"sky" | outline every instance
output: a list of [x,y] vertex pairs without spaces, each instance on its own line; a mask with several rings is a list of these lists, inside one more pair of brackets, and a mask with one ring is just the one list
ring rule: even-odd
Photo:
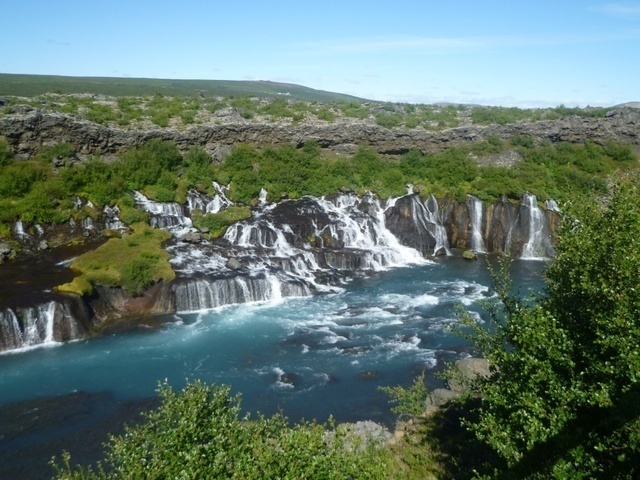
[[0,34],[0,72],[55,75],[236,80],[267,80],[290,83],[382,101],[422,103],[450,102],[522,107],[571,106],[608,106],[640,100],[640,1],[612,3],[584,0],[455,0],[333,1],[147,0],[103,0],[4,1]]

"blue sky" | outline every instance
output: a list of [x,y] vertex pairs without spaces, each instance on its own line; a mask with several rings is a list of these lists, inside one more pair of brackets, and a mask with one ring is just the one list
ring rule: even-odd
[[213,1],[182,0],[40,1],[22,0],[4,2],[0,35],[0,72],[84,76],[94,76],[281,81],[378,100],[427,103],[454,102],[526,107],[608,105],[640,100],[640,2],[611,3],[574,0],[503,1],[483,0],[373,2],[369,1]]

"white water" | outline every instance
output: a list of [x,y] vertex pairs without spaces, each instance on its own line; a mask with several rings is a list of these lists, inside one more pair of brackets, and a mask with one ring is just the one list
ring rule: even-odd
[[149,224],[153,227],[167,229],[178,235],[193,226],[191,219],[185,215],[183,208],[180,204],[173,202],[156,202],[149,199],[139,192],[134,191],[134,199],[137,207],[149,213],[151,216]]
[[472,195],[468,195],[469,201],[469,212],[471,231],[471,250],[480,253],[485,253],[486,249],[482,233],[483,213],[484,215],[483,207],[484,205],[482,201]]
[[524,246],[521,259],[544,259],[546,256],[543,248],[545,231],[545,220],[543,212],[539,208],[536,196],[528,193],[523,196],[522,205],[528,213],[529,221],[529,231],[528,240]]

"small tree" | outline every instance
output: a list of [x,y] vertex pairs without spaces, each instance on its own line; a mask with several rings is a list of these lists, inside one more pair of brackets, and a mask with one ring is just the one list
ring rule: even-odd
[[547,271],[548,288],[541,297],[531,302],[523,301],[510,293],[508,277],[497,275],[496,289],[501,302],[490,306],[489,313],[496,331],[484,330],[469,318],[462,320],[474,331],[471,336],[493,367],[493,375],[479,388],[484,398],[478,411],[479,420],[468,425],[478,438],[487,442],[505,461],[504,477],[520,476],[570,478],[631,478],[640,475],[640,289],[640,177],[635,173],[618,180],[607,199],[569,207],[558,240],[556,258]]
[[209,386],[195,380],[178,393],[165,383],[158,387],[162,406],[146,415],[147,421],[135,427],[128,427],[122,436],[112,437],[108,446],[105,466],[99,465],[96,472],[90,468],[71,468],[69,454],[64,454],[62,465],[54,464],[57,478],[61,480],[82,479],[271,479],[320,479],[351,478],[373,479],[389,478],[386,451],[375,444],[361,445],[345,429],[337,428],[330,438],[325,434],[327,425],[305,422],[289,427],[285,417],[278,415],[269,418],[260,416],[252,420],[248,415],[241,416],[240,395],[231,395],[228,386]]

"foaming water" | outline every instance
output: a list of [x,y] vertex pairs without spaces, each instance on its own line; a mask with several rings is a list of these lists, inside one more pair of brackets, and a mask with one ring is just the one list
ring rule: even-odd
[[[451,309],[460,303],[481,321],[478,301],[492,296],[488,271],[482,262],[466,262],[449,256],[437,264],[417,265],[395,269],[352,281],[340,292],[300,298],[275,298],[271,301],[215,308],[205,311],[180,314],[160,328],[142,330],[0,357],[0,404],[78,391],[97,392],[108,390],[119,400],[133,400],[153,395],[159,381],[167,379],[172,386],[179,387],[189,378],[228,384],[242,393],[245,409],[269,414],[280,411],[293,420],[312,418],[323,420],[332,414],[340,421],[368,419],[392,422],[386,397],[376,389],[380,385],[409,384],[420,371],[425,370],[431,388],[439,384],[434,375],[445,363],[468,354],[469,346],[461,339],[452,335],[448,327],[456,322]],[[540,287],[539,274],[545,265],[533,262],[515,262],[514,271],[518,285],[524,290]]]

